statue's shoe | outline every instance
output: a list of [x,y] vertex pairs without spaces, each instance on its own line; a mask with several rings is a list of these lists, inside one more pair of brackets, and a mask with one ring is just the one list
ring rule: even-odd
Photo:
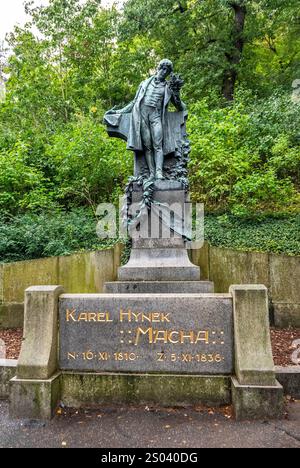
[[161,170],[157,170],[156,173],[156,179],[160,180],[164,178],[163,175],[162,171]]

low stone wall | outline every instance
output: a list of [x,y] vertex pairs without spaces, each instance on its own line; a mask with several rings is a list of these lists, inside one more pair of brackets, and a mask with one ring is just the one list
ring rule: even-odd
[[268,287],[271,306],[271,310],[274,315],[274,321],[276,326],[280,328],[291,327],[300,327],[300,289],[299,285],[300,273],[300,256],[289,256],[263,253],[238,251],[234,250],[215,247],[205,243],[203,249],[190,251],[190,257],[193,263],[201,267],[201,279],[213,281],[215,285],[215,292],[227,292],[230,285],[235,284],[263,284]]
[[[294,257],[264,253],[236,251],[231,249],[218,248],[205,243],[202,249],[189,251],[192,262],[201,267],[201,278],[215,282],[215,292],[227,293],[230,285],[235,284],[263,284],[268,287],[272,314],[276,327],[283,328],[291,326],[300,328],[300,289],[299,285],[300,271],[300,256]],[[21,327],[23,323],[23,312],[24,290],[31,285],[61,284],[67,293],[90,293],[103,292],[103,286],[105,282],[114,281],[117,276],[117,269],[120,264],[122,245],[117,245],[113,248],[108,250],[83,253],[69,256],[26,261],[0,265],[0,328]]]
[[115,247],[107,250],[80,253],[68,256],[55,257],[5,264],[0,264],[0,328],[14,328],[23,326],[24,304],[24,293],[25,289],[33,285],[63,285],[65,292],[73,293],[98,293],[103,291],[104,282],[113,281],[117,278],[117,270],[120,264],[122,245],[116,245]]
[[7,399],[9,396],[9,381],[16,375],[17,365],[17,360],[12,360],[0,359],[0,400],[3,399]]

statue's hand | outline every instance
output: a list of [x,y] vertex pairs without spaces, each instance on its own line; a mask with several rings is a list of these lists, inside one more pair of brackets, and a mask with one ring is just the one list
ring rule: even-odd
[[184,80],[180,77],[182,76],[172,73],[170,78],[169,85],[169,86],[174,93],[179,93],[184,84]]
[[117,106],[114,106],[114,107],[106,112],[105,115],[109,115],[118,113]]

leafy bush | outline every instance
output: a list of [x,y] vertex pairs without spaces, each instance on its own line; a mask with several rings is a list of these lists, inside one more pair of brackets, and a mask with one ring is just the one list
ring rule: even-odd
[[87,204],[96,209],[97,204],[103,201],[116,201],[127,179],[133,170],[133,153],[126,151],[125,143],[108,136],[103,125],[88,117],[82,118],[68,125],[62,132],[55,135],[46,149],[46,157],[55,164],[56,172],[54,179],[57,197],[64,206],[75,206]]
[[273,252],[279,254],[296,255],[300,255],[300,215],[275,217],[265,217],[253,219],[243,219],[229,215],[215,216],[217,215],[207,215],[205,218],[205,238],[212,245],[246,251]]
[[51,213],[47,212],[39,215],[31,214],[20,215],[15,217],[9,221],[0,221],[0,262],[7,262],[61,255],[67,255],[77,251],[102,249],[111,245],[116,241],[112,240],[98,240],[96,233],[96,219],[91,210],[85,209],[76,209],[68,213],[59,211]]
[[203,201],[209,210],[230,211],[237,214],[278,211],[298,211],[300,206],[299,188],[300,182],[300,148],[298,136],[300,125],[299,107],[293,104],[288,96],[276,96],[262,100],[249,100],[248,96],[242,94],[233,105],[212,110],[205,99],[192,106],[189,122],[189,130],[192,147],[190,167],[192,195],[194,199]]
[[48,206],[52,201],[50,192],[46,193],[47,180],[41,171],[27,163],[29,146],[23,142],[17,142],[10,151],[0,151],[0,210],[4,210],[10,212],[15,212],[21,209],[35,209]]

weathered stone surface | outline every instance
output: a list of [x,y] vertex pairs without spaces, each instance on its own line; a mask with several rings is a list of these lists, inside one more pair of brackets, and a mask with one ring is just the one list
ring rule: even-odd
[[235,373],[240,384],[245,385],[252,385],[271,386],[275,385],[275,368],[273,360],[269,325],[268,314],[268,303],[267,288],[262,285],[234,285],[229,288],[233,298],[234,330],[235,342]]
[[283,389],[281,385],[277,382],[272,386],[260,386],[240,385],[236,378],[232,378],[232,401],[236,418],[237,420],[264,419],[277,419],[283,417],[284,406]]
[[44,420],[49,420],[54,416],[55,410],[60,400],[60,374],[57,374],[46,380],[33,380],[19,379],[15,376],[10,382],[10,416],[14,418],[41,419]]
[[294,366],[284,367],[276,366],[276,377],[278,381],[283,387],[285,395],[289,395],[296,399],[300,399],[300,366]]
[[[209,264],[209,258],[210,252],[209,254],[210,247],[208,243],[209,242],[204,242],[204,244],[202,248],[198,249],[190,249],[188,253],[189,253],[189,256],[192,263],[200,267],[202,279],[206,279],[207,281],[210,277]],[[228,289],[229,288],[223,290],[223,292],[227,291]],[[233,282],[236,283],[237,281]]]
[[230,376],[211,376],[177,375],[157,374],[153,375],[145,374],[125,374],[121,373],[113,374],[71,373],[63,372],[61,382],[61,399],[66,406],[75,407],[110,404],[158,404],[162,406],[185,406],[199,404],[205,404],[213,406],[226,405],[231,404]]
[[291,257],[279,255],[270,255],[270,268],[271,290],[271,295],[273,303],[296,304],[300,304],[300,290],[299,286],[300,270],[300,256]]
[[269,278],[269,271],[268,254],[252,252],[242,252],[210,246],[209,251],[210,260],[209,269],[209,279],[215,283],[215,292],[227,292],[231,284],[263,284],[268,287],[270,283]]
[[17,360],[0,359],[0,399],[4,399],[8,398],[9,394],[9,382],[16,374]]
[[64,289],[71,293],[76,293],[80,292],[85,293],[102,292],[104,283],[106,281],[113,281],[116,277],[116,270],[114,249],[109,249],[107,250],[97,251],[69,256],[59,257],[59,267],[58,284],[63,285]]
[[0,302],[0,328],[4,329],[7,328],[22,328],[24,321],[24,303],[7,303],[1,304]]
[[2,280],[2,301],[5,303],[23,303],[24,299],[24,290],[34,284],[57,284],[58,276],[58,257],[51,257],[53,258],[39,259],[5,264],[3,265]]
[[191,266],[181,267],[172,266],[158,267],[129,267],[126,266],[119,268],[118,277],[119,281],[181,281],[179,280],[188,281],[200,281],[200,271],[198,267]]
[[104,288],[104,293],[117,294],[127,293],[131,294],[144,293],[180,293],[214,293],[214,286],[212,282],[206,281],[157,281],[123,282],[117,281],[115,282],[105,283]]
[[51,377],[57,371],[57,351],[58,345],[57,341],[58,319],[58,297],[63,291],[62,286],[34,286],[26,290],[25,295],[25,307],[24,334],[20,356],[18,361],[17,374],[18,379],[34,379],[45,380]]
[[300,304],[273,303],[273,307],[274,315],[275,326],[279,328],[287,328],[291,327],[296,328],[300,328]]
[[60,299],[60,370],[123,372],[157,372],[211,374],[230,374],[233,369],[233,344],[232,299],[230,295],[182,294],[121,294],[117,295],[62,295]]

